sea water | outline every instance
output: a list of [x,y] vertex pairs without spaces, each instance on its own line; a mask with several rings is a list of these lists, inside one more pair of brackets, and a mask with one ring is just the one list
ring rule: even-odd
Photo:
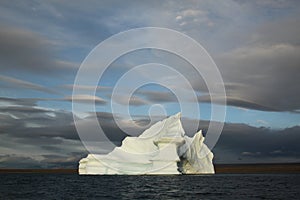
[[122,175],[116,176],[81,176],[74,174],[0,174],[0,199],[98,199],[192,199],[196,200],[203,199],[294,199],[300,199],[300,174],[248,174],[212,175],[198,176],[189,175],[165,176],[126,176]]

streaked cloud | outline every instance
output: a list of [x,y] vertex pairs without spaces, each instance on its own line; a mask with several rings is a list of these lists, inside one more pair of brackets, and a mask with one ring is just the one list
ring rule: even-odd
[[105,86],[98,86],[82,85],[78,85],[67,84],[63,85],[59,86],[59,87],[64,89],[73,90],[74,88],[80,91],[91,90],[97,89],[95,90],[97,91],[108,91],[112,89],[111,87]]
[[76,103],[93,103],[102,104],[106,104],[106,101],[103,99],[97,96],[88,95],[84,94],[81,95],[79,94],[71,96],[67,96],[61,99],[55,99],[57,100],[61,100],[72,101]]
[[16,89],[27,89],[39,91],[52,94],[59,94],[58,92],[54,90],[44,86],[27,81],[22,80],[15,78],[7,76],[0,75],[0,84],[1,82],[2,86]]

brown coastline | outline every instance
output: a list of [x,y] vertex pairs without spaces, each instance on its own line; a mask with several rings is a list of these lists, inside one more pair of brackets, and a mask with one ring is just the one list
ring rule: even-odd
[[300,173],[300,163],[291,163],[285,164],[280,163],[276,164],[221,164],[215,165],[215,168],[216,174],[237,174],[235,173],[242,174],[249,174],[270,173]]
[[[277,174],[283,173],[300,174],[300,163],[289,163],[287,164],[216,164],[215,167],[216,174],[253,174],[274,173],[279,173]],[[59,174],[78,174],[78,170],[76,169],[0,169],[0,173],[38,173]]]
[[38,173],[59,174],[59,173],[64,174],[73,174],[78,173],[78,170],[76,169],[0,169],[0,174],[3,173]]

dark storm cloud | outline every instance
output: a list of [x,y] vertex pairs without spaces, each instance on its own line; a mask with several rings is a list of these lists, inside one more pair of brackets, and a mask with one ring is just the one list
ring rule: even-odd
[[[222,133],[216,145],[213,149],[215,156],[214,163],[247,163],[254,162],[258,163],[277,162],[277,163],[284,162],[300,162],[300,146],[297,144],[300,139],[300,126],[294,126],[294,127],[277,130],[264,127],[255,127],[241,123],[225,123]],[[204,120],[198,121],[183,117],[182,122],[187,135],[192,136],[194,133],[188,128],[191,127],[191,123],[199,123],[199,129],[202,129],[204,135],[207,133],[209,122]]]
[[[215,150],[218,159],[215,161],[224,162],[294,162],[299,162],[300,151],[300,147],[297,142],[300,138],[299,131],[300,133],[300,127],[298,126],[293,127],[280,130],[273,130],[263,127],[259,128],[248,126],[244,124],[226,124],[224,128],[223,132],[216,146],[214,152]],[[226,157],[232,157],[227,159],[226,161]]]
[[69,168],[74,169],[78,168],[78,163],[80,159],[84,156],[86,155],[83,153],[73,152],[77,154],[72,154],[67,156],[49,155],[43,155],[44,159],[41,160],[42,165],[47,166],[47,168]]
[[68,155],[63,156],[57,155],[43,155],[39,156],[39,158],[33,156],[33,157],[22,155],[14,155],[16,154],[9,155],[0,155],[0,168],[18,168],[22,169],[26,168],[30,169],[47,168],[66,168],[75,169],[78,167],[78,163],[79,161],[85,154],[77,152],[72,152]]
[[12,155],[5,154],[7,155],[0,155],[0,168],[41,168],[41,165],[39,161],[32,158],[33,157],[26,156],[22,156],[11,154]]
[[[96,115],[96,117],[99,122],[99,123],[103,130],[105,135],[109,140],[114,142],[115,144],[120,145],[120,143],[127,135],[125,132],[120,129],[116,123],[112,114],[111,113],[103,112],[97,112]],[[88,126],[90,122],[92,115],[87,117],[83,120],[83,123]],[[115,116],[120,119],[121,119],[119,115]],[[105,140],[103,137],[103,141]]]
[[6,127],[0,130],[0,134],[9,134],[15,137],[27,138],[36,137],[34,138],[47,137],[60,137],[70,139],[78,139],[73,123],[73,117],[71,113],[65,111],[53,110],[38,107],[22,106],[10,106],[6,107],[1,107],[0,111],[3,121],[2,125]]
[[[81,143],[73,122],[72,113],[64,111],[43,109],[41,108],[28,107],[19,110],[12,108],[3,108],[0,112],[1,125],[0,132],[0,148],[3,153],[0,162],[0,167],[13,167],[13,165],[23,168],[55,168],[60,167],[73,168],[77,168],[79,159],[86,156],[87,152]],[[113,120],[111,113],[97,113],[97,117],[108,138],[118,145],[127,135],[119,129]],[[88,126],[89,124],[89,118],[83,119],[83,123]],[[47,154],[47,156],[42,155],[43,159],[40,158],[41,154]]]
[[[52,110],[36,107],[8,106],[10,107],[0,107],[0,113],[1,125],[0,134],[14,138],[14,141],[24,144],[52,145],[61,143],[63,139],[79,141],[79,137],[76,130],[73,119],[73,114],[66,111],[56,110]],[[97,113],[97,118],[102,127],[110,140],[115,141],[118,143],[123,140],[126,134],[119,129],[115,123],[110,113]],[[84,125],[88,127],[90,121],[88,117],[81,120]]]
[[25,29],[12,27],[4,25],[0,25],[0,60],[1,65],[0,70],[3,71],[19,70],[21,71],[37,73],[42,73],[57,72],[57,70],[68,69],[73,68],[72,64],[62,61],[55,57],[54,52],[51,51],[51,42],[41,36],[35,32],[30,31]]
[[[0,148],[4,148],[6,153],[1,155],[0,160],[0,167],[7,167],[15,166],[26,167],[41,167],[46,168],[63,167],[76,168],[80,158],[84,157],[87,153],[80,142],[73,124],[71,113],[55,111],[50,116],[43,110],[32,111],[32,117],[27,119],[17,119],[10,117],[10,115],[23,116],[17,114],[12,110],[1,114],[0,116],[4,121],[7,126],[2,127],[0,137],[1,137]],[[300,128],[299,126],[288,128],[281,130],[274,130],[262,127],[254,127],[244,124],[237,124],[225,123],[222,134],[217,144],[213,150],[215,154],[215,163],[265,162],[295,162],[299,161],[300,151],[300,146],[298,145]],[[116,124],[111,113],[101,112],[97,112],[96,116],[107,137],[117,145],[127,136]],[[187,135],[193,136],[194,132],[188,129],[192,123],[198,123],[205,135],[209,125],[208,121],[200,121],[187,118],[182,118],[183,125]],[[149,118],[145,116],[134,116],[135,123],[144,125],[149,123]],[[122,119],[122,116],[117,115],[117,117],[123,125],[129,127],[133,125],[132,122]],[[136,126],[132,128],[131,133],[139,134],[144,130]],[[37,157],[15,154],[16,150],[32,155],[41,152]],[[89,116],[84,121],[88,127]],[[39,125],[39,127],[30,127],[30,125]],[[42,119],[38,121],[36,114]],[[27,109],[23,115],[28,115]],[[7,153],[10,148],[12,153]],[[47,120],[47,124],[42,122]]]
[[[22,168],[53,168],[62,167],[75,168],[78,162],[79,158],[87,154],[78,137],[73,121],[72,113],[66,111],[45,109],[45,108],[34,107],[26,106],[17,106],[1,107],[0,112],[1,125],[0,126],[0,147],[2,154],[0,158],[0,166],[3,167],[13,168],[17,167]],[[40,154],[48,154],[54,156],[51,158]],[[55,160],[54,157],[58,157]]]

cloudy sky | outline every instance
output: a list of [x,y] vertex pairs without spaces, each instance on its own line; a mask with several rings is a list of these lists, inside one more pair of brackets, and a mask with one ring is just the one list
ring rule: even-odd
[[[296,0],[265,0],[249,1],[235,0],[215,1],[201,0],[179,1],[133,1],[91,1],[39,1],[31,0],[25,1],[5,0],[0,2],[0,168],[49,168],[62,167],[75,168],[79,159],[88,154],[79,139],[73,120],[71,97],[76,74],[82,62],[92,49],[102,41],[119,32],[141,27],[163,27],[173,29],[186,34],[198,42],[206,49],[217,65],[224,81],[227,97],[226,117],[223,132],[214,150],[216,163],[300,162],[300,94],[300,2]],[[151,62],[163,63],[181,72],[191,84],[197,95],[197,102],[190,102],[198,105],[201,111],[201,117],[185,117],[182,121],[188,135],[192,134],[189,130],[189,123],[200,123],[199,128],[206,131],[211,117],[211,104],[204,81],[192,69],[190,64],[169,53],[158,50],[144,49],[122,56],[111,64],[100,79],[95,95],[79,94],[73,98],[82,105],[82,113],[74,113],[77,120],[88,119],[91,115],[88,105],[95,101],[98,119],[107,136],[117,144],[127,135],[117,127],[112,117],[111,100],[112,91],[116,83],[124,73],[134,66]],[[130,101],[130,111],[136,123],[147,123],[149,107],[157,103],[165,108],[166,114],[171,115],[180,111],[178,100],[170,90],[156,85],[150,85],[137,89]],[[133,123],[122,112],[115,113],[123,124],[138,134],[143,130],[130,127]],[[126,96],[120,94],[116,101],[120,105],[126,104]],[[74,85],[84,91],[91,91],[90,85]],[[180,87],[173,76],[174,87]]]

